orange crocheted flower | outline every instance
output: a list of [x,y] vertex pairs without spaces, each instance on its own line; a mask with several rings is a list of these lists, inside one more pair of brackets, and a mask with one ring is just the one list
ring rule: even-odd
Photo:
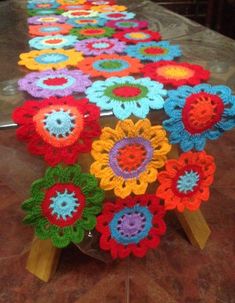
[[139,59],[133,58],[128,56],[124,56],[112,54],[111,55],[107,54],[103,54],[95,57],[88,57],[84,59],[77,67],[85,73],[95,77],[104,76],[102,77],[108,78],[114,76],[120,77],[138,73],[143,65]]
[[204,152],[189,152],[181,154],[178,160],[174,159],[166,161],[166,170],[159,173],[158,180],[160,184],[156,192],[156,195],[164,200],[165,208],[168,210],[176,208],[178,211],[183,212],[185,208],[193,212],[199,208],[202,201],[207,201],[209,198],[209,186],[212,184],[216,167],[212,156],[208,155]]
[[39,71],[51,69],[59,69],[64,68],[67,66],[76,66],[79,61],[83,60],[83,58],[82,53],[76,51],[76,50],[72,49],[68,50],[61,49],[57,49],[55,50],[42,50],[38,51],[34,50],[27,53],[22,53],[20,56],[20,61],[17,63],[26,67],[31,70],[39,70]]
[[105,12],[114,12],[123,11],[127,10],[127,7],[123,5],[98,5],[96,6],[92,6],[91,9],[95,11],[103,13],[103,12],[107,13]]
[[49,23],[51,24],[35,25],[30,25],[29,28],[29,34],[33,36],[44,36],[62,34],[68,34],[69,32],[72,28],[72,26],[68,24],[54,23]]
[[132,120],[128,119],[123,121],[119,121],[114,129],[107,127],[103,128],[100,140],[93,142],[91,153],[95,161],[90,168],[91,173],[101,180],[100,187],[105,190],[114,190],[115,195],[124,198],[133,193],[137,195],[144,194],[149,183],[153,183],[157,179],[158,169],[164,166],[166,159],[166,154],[170,151],[171,147],[166,136],[166,133],[162,126],[152,126],[148,119],[139,120],[135,124]]

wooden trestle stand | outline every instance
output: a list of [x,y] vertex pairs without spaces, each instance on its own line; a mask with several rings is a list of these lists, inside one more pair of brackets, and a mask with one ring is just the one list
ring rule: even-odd
[[[41,240],[35,237],[33,240],[30,251],[27,261],[26,269],[38,278],[46,282],[48,282],[53,275],[56,270],[58,263],[60,255],[61,250],[53,246],[50,240]],[[192,245],[203,250],[209,237],[211,232],[209,227],[204,217],[200,210],[192,212],[186,210],[182,213],[175,211],[175,212],[178,219],[188,238]],[[169,158],[178,158],[178,149],[174,146]]]

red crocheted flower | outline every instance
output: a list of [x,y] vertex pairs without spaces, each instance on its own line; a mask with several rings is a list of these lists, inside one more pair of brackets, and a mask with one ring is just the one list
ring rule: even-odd
[[157,41],[161,40],[161,38],[160,33],[153,31],[149,30],[130,29],[122,31],[121,31],[114,34],[113,36],[121,41],[125,41],[123,42],[135,44],[140,42],[144,42]]
[[160,184],[156,192],[156,196],[164,200],[166,210],[177,208],[178,211],[183,212],[185,208],[193,212],[199,208],[202,201],[207,201],[209,198],[209,186],[212,184],[216,167],[212,156],[208,155],[204,152],[188,152],[180,155],[179,159],[172,159],[167,161],[165,166],[166,170],[159,173],[158,176],[158,180]]
[[163,219],[165,214],[164,207],[160,205],[157,197],[153,195],[139,195],[132,197],[130,196],[124,199],[118,199],[115,203],[107,202],[104,205],[102,214],[97,219],[96,229],[101,233],[100,244],[101,249],[110,251],[112,258],[124,258],[132,254],[138,257],[144,257],[149,249],[156,248],[159,244],[160,240],[160,236],[164,234],[166,230],[166,226]]
[[72,28],[72,26],[68,24],[54,23],[49,23],[51,24],[34,25],[30,25],[29,28],[29,34],[33,36],[44,36],[53,35],[64,34],[68,34],[69,32]]
[[27,101],[20,107],[16,108],[13,114],[13,120],[20,126],[17,130],[17,137],[21,140],[27,142],[29,151],[33,154],[42,155],[47,163],[52,166],[62,162],[68,164],[72,164],[76,162],[80,153],[85,153],[90,151],[93,138],[100,134],[100,127],[98,121],[100,114],[99,108],[95,105],[88,103],[88,99],[83,99],[77,100],[70,95],[69,97],[59,98],[52,97],[41,101]]
[[168,85],[168,84],[177,87],[187,84],[193,86],[208,80],[210,75],[209,71],[204,69],[202,66],[188,63],[184,62],[166,61],[158,61],[160,62],[150,63],[146,64],[141,71],[145,76],[162,83]]

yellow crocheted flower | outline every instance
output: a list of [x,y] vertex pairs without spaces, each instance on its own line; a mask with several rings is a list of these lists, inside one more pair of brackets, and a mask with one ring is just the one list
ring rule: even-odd
[[97,177],[101,179],[100,183],[100,187],[105,190],[114,190],[115,195],[124,198],[133,193],[137,195],[144,194],[149,183],[156,181],[159,168],[163,167],[167,159],[166,154],[170,151],[171,147],[167,138],[166,133],[162,126],[152,126],[148,119],[139,120],[136,124],[132,120],[128,119],[127,120],[119,121],[114,129],[107,127],[103,128],[102,133],[99,140],[93,142],[91,153],[95,161],[90,168],[90,172]]
[[91,9],[95,11],[103,13],[104,12],[114,12],[123,11],[127,10],[127,7],[123,5],[99,5],[97,6],[92,6]]
[[22,53],[20,56],[20,61],[17,63],[26,67],[31,70],[37,70],[41,71],[51,69],[57,69],[64,68],[67,66],[76,66],[78,62],[79,62],[84,59],[83,58],[82,53],[78,52],[77,51],[73,49],[68,50],[60,49],[52,50],[48,49],[50,50],[39,50],[41,51],[34,50],[27,53]]
[[85,0],[58,0],[56,1],[62,5],[78,5],[83,4],[87,1]]

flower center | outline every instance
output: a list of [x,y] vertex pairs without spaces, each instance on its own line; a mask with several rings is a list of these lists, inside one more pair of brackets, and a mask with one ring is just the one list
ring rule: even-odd
[[118,69],[122,66],[122,62],[121,62],[118,60],[105,60],[101,62],[100,65],[102,68],[107,69]]
[[128,21],[124,22],[118,22],[117,25],[121,27],[127,28],[132,27],[136,27],[136,23]]
[[118,87],[113,90],[113,92],[116,96],[121,97],[135,97],[139,95],[140,93],[141,95],[141,89],[137,87],[131,86],[125,85],[127,86]]
[[41,20],[39,21],[44,22],[55,22],[57,19],[53,17],[43,17],[39,19]]
[[71,15],[74,16],[87,16],[90,14],[87,12],[72,12]]
[[110,43],[106,42],[96,42],[92,44],[92,47],[96,49],[104,49],[109,47],[110,45]]
[[80,31],[81,34],[88,35],[97,35],[101,34],[100,35],[105,33],[104,29],[100,29],[102,28],[98,29],[85,29]]
[[112,169],[117,176],[121,176],[126,179],[138,177],[139,174],[143,172],[150,161],[151,161],[153,153],[153,149],[150,142],[140,137],[136,137],[132,138],[125,138],[117,142],[111,150],[109,154],[109,159],[110,165]]
[[69,226],[73,224],[81,218],[85,204],[85,198],[80,189],[80,188],[70,183],[65,184],[57,183],[50,187],[45,194],[45,198],[42,204],[42,211],[43,215],[47,218],[50,223],[56,226],[64,227]]
[[224,111],[224,104],[220,97],[216,95],[209,94],[207,93],[202,92],[195,94],[193,94],[186,99],[185,105],[182,111],[182,119],[185,127],[188,132],[192,134],[197,134],[212,128],[213,126],[221,120],[222,115]]
[[141,32],[131,32],[133,33],[128,33],[124,36],[126,36],[126,38],[140,40],[144,40],[149,38],[150,36],[151,35]]
[[60,31],[60,27],[59,27],[53,26],[55,27],[43,27],[39,30],[42,32],[51,32]]
[[158,55],[165,54],[166,52],[166,50],[160,47],[152,46],[153,47],[148,47],[144,49],[144,53],[150,55]]
[[63,54],[57,53],[49,53],[47,54],[43,54],[36,57],[35,56],[35,61],[41,64],[51,64],[63,62],[67,60],[68,60],[69,57]]
[[120,13],[110,13],[108,16],[112,18],[120,18],[126,16]]
[[167,66],[162,66],[157,68],[156,71],[157,74],[166,78],[170,79],[174,79],[179,80],[191,78],[194,74],[195,72],[191,69],[186,67],[180,66],[174,65],[176,66],[168,65],[169,66],[165,65]]
[[150,212],[147,207],[144,207],[137,204],[132,208],[125,208],[114,215],[114,216],[109,225],[112,239],[113,238],[119,243],[126,244],[137,243],[141,240],[147,236],[152,226],[152,219],[153,215]]
[[37,7],[40,8],[50,8],[51,6],[51,4],[47,3],[43,4],[37,4]]
[[68,82],[66,78],[62,77],[57,77],[53,78],[49,78],[44,80],[43,83],[49,86],[55,86],[62,85]]
[[60,39],[48,39],[50,40],[45,40],[45,43],[52,44],[58,44],[62,42],[64,40]]

